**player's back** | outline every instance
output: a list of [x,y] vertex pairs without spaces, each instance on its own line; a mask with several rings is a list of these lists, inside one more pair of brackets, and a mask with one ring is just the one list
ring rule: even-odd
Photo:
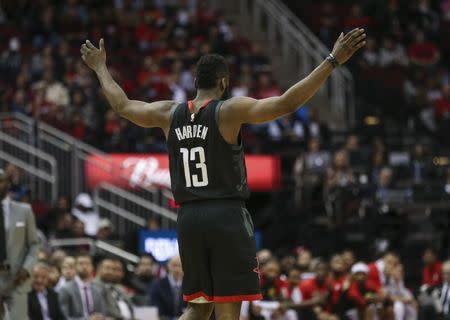
[[195,201],[215,199],[246,199],[249,195],[249,190],[247,184],[245,163],[242,145],[239,137],[239,145],[232,145],[226,142],[220,133],[218,124],[220,107],[224,101],[213,100],[204,104],[196,114],[191,113],[193,102],[183,103],[177,106],[172,116],[170,129],[167,142],[169,151],[171,183],[175,201],[180,204]]

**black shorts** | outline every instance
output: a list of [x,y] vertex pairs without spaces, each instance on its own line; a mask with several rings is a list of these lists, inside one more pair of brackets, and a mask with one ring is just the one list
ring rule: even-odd
[[242,201],[234,200],[209,200],[185,204],[179,209],[177,225],[179,249],[184,274],[183,285],[183,297],[185,301],[198,303],[207,302],[235,302],[257,300],[262,299],[259,284],[259,266],[256,257],[256,245],[253,225],[250,215]]

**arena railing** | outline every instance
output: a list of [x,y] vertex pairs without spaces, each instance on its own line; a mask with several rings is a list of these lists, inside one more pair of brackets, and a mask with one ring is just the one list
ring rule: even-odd
[[[259,39],[268,50],[274,63],[273,72],[279,83],[285,87],[291,85],[296,81],[310,73],[328,55],[329,50],[307,26],[280,0],[232,0],[226,1],[210,0],[212,5],[238,17],[239,26],[246,34],[251,33],[255,39]],[[318,94],[327,101],[316,97],[317,104],[331,105],[332,108],[325,108],[323,113],[330,112],[329,118],[335,120],[330,124],[337,129],[343,129],[352,127],[356,121],[354,91],[354,80],[348,69],[340,66],[332,75],[330,81],[327,81]]]
[[147,219],[153,216],[158,216],[162,217],[160,226],[164,229],[174,228],[176,223],[177,215],[171,211],[121,188],[108,183],[102,183],[94,190],[93,195],[94,202],[101,214],[109,218],[117,230],[121,234],[127,234],[130,232],[138,231],[138,229],[146,226]]
[[32,194],[37,196],[40,200],[52,203],[56,201],[58,194],[58,183],[57,164],[56,159],[52,156],[2,131],[0,131],[0,158],[3,162],[0,166],[4,167],[9,163],[26,172],[28,174],[19,176],[20,182],[28,186]]
[[[57,195],[66,195],[73,199],[80,193],[90,190],[85,174],[86,163],[100,172],[121,177],[121,185],[130,185],[129,177],[116,167],[107,154],[53,127],[22,114],[5,114],[0,114],[0,132],[21,142],[30,149],[34,148],[43,153],[51,155],[57,164],[55,178],[56,191],[51,191]],[[149,187],[135,186],[126,190],[122,188],[114,188],[106,186],[99,186],[97,199],[101,199],[101,205],[102,213],[111,218],[115,215],[114,220],[119,227],[129,230],[141,227],[145,221],[153,215],[161,216],[161,224],[165,227],[173,226],[173,213],[169,207],[170,191]],[[140,219],[125,219],[125,215],[131,217],[131,212]],[[52,202],[56,199],[38,199]],[[36,168],[42,170],[42,163]]]
[[88,246],[90,255],[94,255],[100,252],[106,252],[106,253],[122,259],[128,262],[133,264],[137,264],[139,260],[139,257],[124,250],[108,243],[100,240],[96,240],[89,238],[64,238],[60,239],[53,239],[49,241],[49,246],[52,248],[77,247],[82,246]]

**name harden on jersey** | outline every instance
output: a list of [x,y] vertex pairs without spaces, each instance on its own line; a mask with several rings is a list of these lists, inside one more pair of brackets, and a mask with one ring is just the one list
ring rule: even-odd
[[180,128],[176,128],[175,131],[177,137],[179,141],[186,139],[195,138],[200,138],[204,140],[205,140],[207,135],[208,129],[208,127],[201,125],[186,125]]

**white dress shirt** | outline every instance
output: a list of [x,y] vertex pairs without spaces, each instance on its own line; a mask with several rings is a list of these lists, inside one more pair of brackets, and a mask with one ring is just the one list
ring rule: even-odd
[[1,202],[2,208],[3,206],[4,222],[6,232],[9,228],[10,216],[10,209],[11,199],[7,195]]
[[[90,314],[93,309],[93,300],[91,288],[91,283],[89,282],[84,282],[77,276],[76,275],[75,280],[79,289],[83,307],[83,312],[85,317],[89,317]],[[87,289],[87,296],[86,298],[85,291],[85,286]],[[89,303],[90,309],[90,311],[88,307],[88,303]],[[86,299],[87,297],[88,301]]]
[[47,292],[46,290],[38,292],[37,293],[37,297],[40,305],[41,311],[43,318],[43,320],[51,320],[49,313],[48,305]]

